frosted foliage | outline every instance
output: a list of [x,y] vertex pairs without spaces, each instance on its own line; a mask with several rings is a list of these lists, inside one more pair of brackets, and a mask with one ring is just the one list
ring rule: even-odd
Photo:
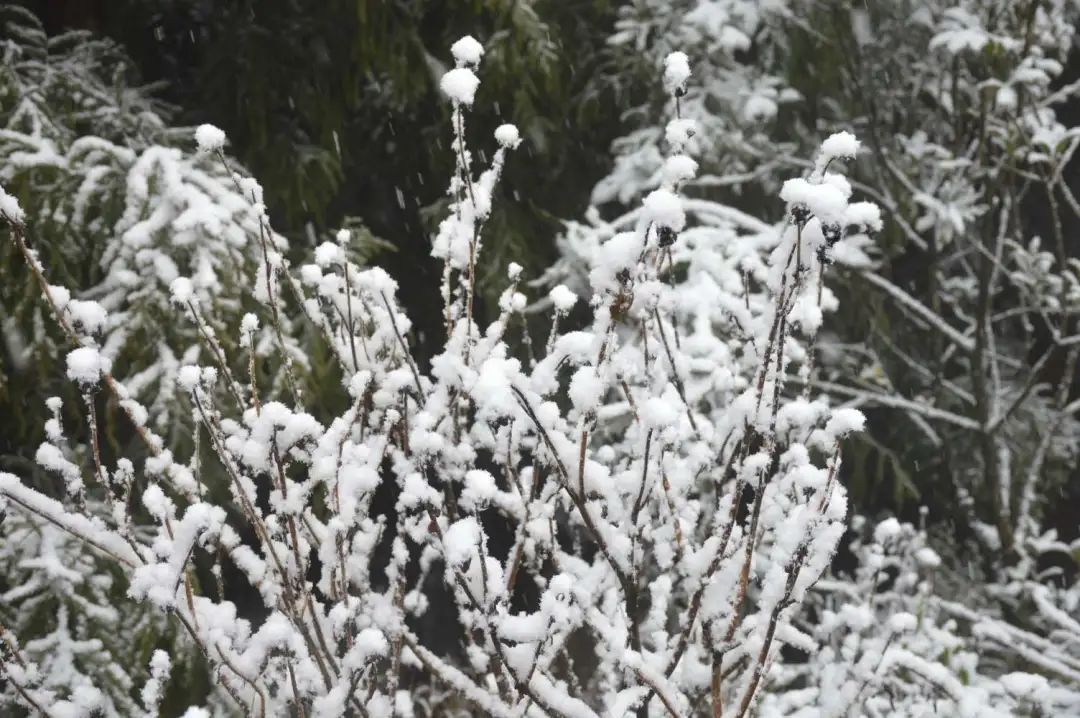
[[[235,200],[241,221],[254,221],[273,275],[258,267],[249,286],[263,313],[224,322],[213,300],[212,275],[159,261],[154,291],[202,335],[209,352],[177,363],[173,381],[211,454],[228,479],[229,498],[220,506],[177,458],[146,433],[149,459],[84,482],[58,429],[39,460],[70,483],[68,504],[43,496],[13,476],[0,474],[0,495],[34,520],[50,521],[103,552],[126,582],[127,600],[179,619],[186,637],[219,679],[217,699],[284,715],[297,701],[321,715],[387,714],[410,705],[399,692],[419,674],[486,714],[624,715],[628,711],[687,710],[707,692],[713,645],[730,645],[722,660],[738,667],[720,697],[732,712],[756,702],[808,590],[825,571],[844,526],[848,503],[839,475],[845,436],[861,426],[861,414],[816,398],[813,410],[789,411],[784,383],[806,359],[811,333],[791,326],[795,305],[817,307],[817,277],[825,268],[811,256],[796,265],[800,227],[773,225],[749,217],[720,231],[708,225],[715,206],[679,195],[695,168],[687,146],[672,156],[670,178],[626,218],[594,230],[584,262],[592,286],[559,286],[532,298],[554,308],[549,341],[534,361],[522,362],[507,330],[529,307],[520,267],[512,268],[495,317],[481,327],[471,277],[504,164],[520,137],[505,126],[496,133],[497,148],[482,168],[466,140],[464,115],[479,82],[471,70],[460,66],[443,77],[454,111],[449,211],[434,240],[432,254],[443,263],[444,343],[424,372],[412,357],[409,320],[397,304],[397,284],[379,268],[353,265],[339,241],[317,245],[311,261],[295,274],[280,258],[262,208],[224,192],[190,219],[226,231],[220,207]],[[275,333],[290,331],[282,316],[296,313],[313,325],[338,365],[351,403],[339,416],[301,406],[300,393],[278,400],[241,377],[247,334],[267,322]],[[228,561],[264,602],[263,618],[241,621],[236,605],[191,580],[192,561]],[[131,401],[90,336],[68,356],[72,381]],[[430,612],[456,616],[466,639],[455,650],[434,650],[412,628]],[[179,152],[161,149],[153,156],[165,185],[201,167]],[[144,708],[152,712],[170,667],[156,659],[139,685]],[[125,225],[118,244],[150,251],[153,214]],[[568,640],[581,632],[595,673],[583,684],[567,672],[567,660],[582,660]],[[102,480],[137,495],[92,511],[85,497],[97,496]],[[488,531],[494,517],[512,526],[512,546],[496,553]],[[56,707],[56,697],[28,675],[18,677],[28,696]],[[194,197],[180,181],[170,237],[185,230],[183,200]],[[381,486],[397,496],[394,515],[373,513],[372,502]],[[475,47],[463,41],[452,51],[460,65],[475,64]],[[686,58],[674,58],[664,75],[687,84]],[[736,267],[753,269],[752,293],[744,298]],[[567,330],[571,309],[585,314],[585,323]],[[669,273],[673,262],[690,266],[678,282]],[[752,495],[753,519],[735,510]],[[739,310],[739,328],[718,312]]]
[[[125,367],[128,400],[145,402],[147,424],[169,436],[181,403],[175,392],[175,372],[184,361],[197,361],[208,349],[191,323],[173,320],[187,312],[188,299],[231,322],[242,316],[241,303],[252,294],[255,267],[264,263],[259,238],[265,226],[261,187],[250,178],[241,178],[221,161],[225,133],[210,124],[183,130],[170,128],[156,111],[157,104],[123,83],[107,43],[88,42],[48,43],[34,20],[13,9],[4,16],[13,41],[4,45],[5,97],[0,135],[0,209],[7,215],[19,214],[10,191],[18,186],[38,217],[27,247],[32,250],[37,237],[71,237],[55,249],[78,274],[94,278],[94,285],[75,292],[55,286],[52,301],[65,308],[65,322],[81,343],[94,344],[103,361]],[[279,252],[286,249],[283,237],[268,231],[265,242]],[[181,277],[187,290],[171,296],[169,289]],[[93,368],[84,362],[85,378],[90,378]],[[263,340],[258,351],[265,353],[271,342]],[[19,327],[34,342],[31,327]]]
[[[849,513],[847,483],[872,396],[841,383],[821,357],[841,304],[839,262],[940,330],[963,357],[976,350],[974,332],[955,329],[878,274],[867,251],[873,233],[896,225],[847,174],[860,147],[853,135],[834,134],[790,162],[774,147],[738,173],[783,171],[767,189],[775,215],[757,217],[701,192],[726,147],[712,147],[720,129],[743,131],[738,114],[711,117],[718,96],[758,116],[793,98],[734,59],[772,31],[758,2],[719,1],[680,4],[669,33],[643,33],[630,12],[620,13],[613,48],[654,35],[667,122],[632,135],[583,222],[566,222],[557,263],[535,280],[511,263],[495,302],[477,302],[476,271],[506,162],[520,162],[518,130],[505,125],[474,147],[465,123],[476,97],[481,46],[469,36],[451,47],[454,66],[439,81],[449,102],[447,210],[432,238],[431,255],[440,265],[441,331],[418,362],[413,324],[399,302],[398,285],[382,268],[354,263],[347,232],[313,246],[296,268],[270,225],[258,183],[205,151],[223,139],[199,129],[196,153],[169,146],[108,150],[125,179],[124,210],[103,258],[107,279],[88,302],[47,277],[16,221],[6,227],[72,346],[65,367],[85,406],[86,426],[73,446],[60,421],[75,409],[55,399],[35,461],[57,487],[0,471],[1,560],[23,579],[1,597],[19,620],[4,623],[1,704],[53,715],[155,715],[183,652],[197,656],[212,679],[205,706],[179,706],[189,715],[435,716],[620,716],[1071,715],[1080,711],[1076,586],[1041,581],[1038,557],[1077,550],[1025,519],[1013,562],[972,607],[948,600],[934,589],[956,564],[922,529],[892,518],[873,525]],[[158,342],[154,378],[113,376],[113,361],[134,325],[133,296],[180,325]],[[112,639],[132,642],[138,624],[119,621],[120,610],[171,626],[178,648],[118,668]],[[58,610],[45,638],[32,634],[33,596],[50,592],[107,627],[84,641],[80,620]],[[933,405],[879,394],[923,421],[985,425]],[[204,576],[238,581],[257,606],[239,606]],[[854,564],[848,576],[829,571],[849,527]],[[994,606],[1031,602],[1031,625],[1016,627]],[[195,429],[172,451],[153,426],[170,423]],[[155,386],[174,393],[179,413],[139,402]],[[130,456],[99,443],[121,430],[135,436]],[[236,301],[222,302],[226,265],[240,268]],[[521,333],[527,319],[547,315],[546,342]],[[299,375],[315,346],[334,369]],[[979,38],[961,34],[941,40],[941,51],[963,51]],[[1046,266],[1039,246],[1028,246],[1024,266]],[[341,381],[306,397],[307,381]],[[1032,280],[1023,289],[1046,303],[1050,295]],[[688,56],[708,46],[691,76]],[[951,13],[950,28],[976,21]],[[695,37],[682,51],[670,40]]]

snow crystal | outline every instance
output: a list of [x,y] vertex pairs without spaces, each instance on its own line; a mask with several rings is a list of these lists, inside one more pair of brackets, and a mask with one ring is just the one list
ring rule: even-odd
[[67,356],[67,376],[73,381],[85,386],[90,386],[99,382],[103,374],[109,371],[111,364],[107,358],[100,354],[96,348],[90,347],[80,347],[70,352]]
[[857,154],[861,143],[854,135],[846,131],[842,131],[832,135],[823,142],[820,149],[821,157],[826,163],[837,158],[854,158]]
[[685,91],[685,85],[691,74],[688,57],[685,53],[676,51],[668,54],[664,61],[664,85],[667,92],[673,94],[679,91]]
[[241,331],[246,334],[257,330],[259,326],[258,318],[252,313],[246,313],[242,319],[241,324]]
[[440,82],[440,88],[453,102],[471,106],[474,100],[475,93],[480,83],[476,75],[470,70],[466,68],[456,68],[445,73]]
[[24,221],[24,214],[17,200],[0,187],[0,211],[8,220],[20,224]]
[[348,244],[351,238],[351,232],[347,229],[340,229],[336,234],[336,239],[339,244],[344,246]]
[[512,261],[508,266],[507,270],[508,278],[512,281],[517,281],[521,275],[523,269],[522,265]]
[[564,285],[560,284],[553,288],[549,293],[549,297],[554,304],[557,311],[561,313],[566,313],[570,311],[578,301],[577,295]]
[[484,53],[484,48],[476,39],[467,34],[455,42],[451,47],[451,52],[459,67],[471,65],[475,66],[479,64]]
[[221,151],[225,145],[226,136],[224,132],[216,126],[209,124],[202,124],[196,129],[195,136],[199,152],[210,153]]
[[521,143],[520,133],[518,129],[515,125],[507,123],[499,126],[495,131],[494,135],[497,142],[503,147],[510,149],[514,149]]

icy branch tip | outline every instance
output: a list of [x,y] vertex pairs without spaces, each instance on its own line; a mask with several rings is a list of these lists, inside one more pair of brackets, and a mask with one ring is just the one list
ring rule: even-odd
[[199,152],[204,153],[214,153],[222,150],[224,146],[226,138],[224,131],[214,125],[208,124],[202,124],[196,130],[195,137]]
[[22,224],[24,219],[24,214],[17,200],[0,187],[0,213],[9,221],[16,224]]
[[688,57],[685,53],[677,51],[667,55],[664,61],[664,85],[668,93],[682,95],[686,90],[686,83],[691,73]]
[[477,40],[470,35],[466,35],[461,38],[451,46],[451,52],[456,62],[458,67],[473,66],[478,66],[484,53],[484,48]]
[[515,149],[521,142],[520,132],[516,126],[512,124],[503,124],[498,127],[494,133],[495,138],[499,145],[508,149]]
[[480,81],[475,74],[467,68],[460,67],[449,71],[443,75],[440,84],[441,91],[453,101],[468,106],[472,105]]

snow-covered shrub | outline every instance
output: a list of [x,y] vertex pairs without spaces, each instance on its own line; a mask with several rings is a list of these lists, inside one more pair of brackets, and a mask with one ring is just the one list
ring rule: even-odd
[[[394,281],[379,268],[360,268],[348,259],[349,232],[315,248],[314,261],[294,271],[279,251],[256,185],[225,164],[219,131],[200,127],[198,143],[219,156],[215,176],[251,191],[215,196],[233,215],[259,265],[244,288],[260,309],[224,329],[226,312],[207,300],[198,261],[170,277],[168,299],[201,339],[203,363],[180,366],[175,385],[187,396],[197,438],[228,478],[228,497],[202,482],[203,459],[181,464],[165,447],[146,408],[112,370],[108,347],[66,313],[67,291],[49,281],[25,238],[33,220],[2,194],[8,230],[73,348],[67,355],[67,375],[88,398],[92,479],[59,448],[41,459],[68,487],[62,501],[48,498],[10,474],[0,474],[0,495],[10,510],[50,522],[108,559],[128,579],[128,599],[162,610],[199,650],[221,690],[212,699],[248,714],[425,715],[420,697],[433,685],[487,714],[684,714],[711,709],[741,716],[751,712],[783,645],[803,635],[792,624],[811,587],[827,568],[845,526],[847,500],[839,475],[844,437],[863,426],[861,414],[784,390],[792,375],[813,373],[814,337],[835,300],[823,281],[833,256],[881,221],[874,205],[854,201],[840,164],[859,150],[854,136],[840,132],[822,144],[813,171],[783,184],[788,221],[773,225],[679,193],[698,167],[688,153],[695,123],[680,114],[691,70],[682,52],[666,57],[663,80],[672,100],[662,183],[636,211],[582,239],[590,284],[551,291],[552,332],[542,351],[511,331],[511,321],[528,307],[519,266],[510,265],[497,319],[481,327],[476,310],[476,264],[501,170],[521,138],[513,125],[499,127],[492,162],[479,173],[466,140],[466,115],[475,98],[482,46],[466,37],[451,48],[456,64],[440,83],[453,108],[451,210],[434,238],[433,255],[443,260],[445,343],[426,372],[414,360]],[[266,330],[286,351],[291,316],[319,329],[340,366],[351,405],[337,417],[309,405],[296,385],[286,401],[270,399],[252,367],[253,335]],[[15,642],[4,658],[8,700],[76,714],[93,710],[95,698],[67,683],[68,694],[23,669]],[[101,459],[94,396],[116,405],[132,421],[147,457]],[[198,565],[220,576],[223,561],[244,576],[264,601],[263,617],[241,618],[234,603],[195,580]],[[451,603],[458,623],[426,636],[416,627],[440,596]],[[155,655],[142,699],[152,711],[169,668]],[[393,513],[374,514],[371,502],[380,488],[397,497]],[[576,326],[569,315],[580,303],[592,320]],[[154,274],[145,291],[163,296],[162,276]],[[172,219],[160,228],[167,238],[185,230]],[[92,324],[108,326],[111,315],[103,306]],[[491,538],[509,531],[509,547]]]

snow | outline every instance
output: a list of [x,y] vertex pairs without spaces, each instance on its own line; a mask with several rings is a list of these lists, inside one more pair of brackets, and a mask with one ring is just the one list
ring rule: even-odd
[[67,373],[68,378],[86,388],[97,384],[104,374],[108,373],[111,367],[111,361],[101,354],[97,348],[86,346],[70,351],[66,357]]
[[893,540],[901,535],[901,526],[899,522],[896,518],[890,518],[882,521],[875,527],[874,534],[874,540],[880,544],[885,544]]
[[829,434],[837,438],[842,437],[850,433],[862,431],[865,424],[865,417],[862,412],[852,408],[840,408],[832,411],[831,416],[825,427],[825,431]]
[[8,220],[17,224],[21,224],[24,220],[24,214],[17,200],[11,195],[6,192],[3,187],[0,187],[0,214],[3,214]]
[[643,219],[648,222],[652,222],[660,226],[665,226],[677,232],[682,230],[686,223],[686,216],[681,200],[678,195],[668,190],[659,189],[653,191],[645,198],[643,206]]
[[941,560],[937,553],[932,549],[924,546],[914,553],[917,561],[922,567],[930,569],[936,568],[941,565]]
[[548,294],[558,312],[565,314],[572,310],[578,299],[576,294],[563,284],[555,286]]
[[215,153],[223,150],[226,139],[225,132],[213,125],[209,124],[200,124],[196,130],[195,135],[198,151],[202,153]]
[[851,203],[848,205],[845,215],[845,223],[851,225],[861,225],[872,231],[877,232],[882,230],[883,226],[880,209],[876,203],[861,201]]
[[847,198],[841,190],[830,184],[814,184],[803,178],[794,178],[785,181],[781,189],[780,196],[784,201],[791,205],[806,207],[810,212],[824,223],[828,224],[841,222],[844,218],[847,207]]
[[446,531],[444,537],[444,546],[448,563],[459,567],[469,562],[476,553],[481,540],[481,530],[478,521],[472,517],[466,517],[454,522]]
[[1042,676],[1023,672],[1012,672],[1001,676],[1000,680],[1007,691],[1014,696],[1028,698],[1034,698],[1047,692],[1049,688],[1049,684],[1046,678]]
[[186,277],[176,277],[170,284],[170,293],[172,301],[176,304],[181,305],[185,305],[193,300],[194,294],[194,289],[192,281]]
[[519,145],[521,141],[520,133],[518,129],[515,125],[507,123],[499,126],[494,132],[494,136],[499,145],[508,149],[516,149]]
[[171,662],[167,653],[160,649],[154,651],[151,656],[149,665],[151,677],[144,685],[140,693],[141,700],[149,715],[157,715],[159,705],[163,696],[164,683],[168,680],[171,668]]
[[698,169],[698,163],[689,156],[680,154],[668,158],[665,162],[663,168],[663,174],[665,182],[669,185],[676,185],[687,181],[695,177]]
[[466,68],[455,68],[444,74],[440,82],[440,89],[455,103],[472,106],[476,91],[479,86],[479,80],[473,72]]
[[484,48],[476,39],[469,35],[467,35],[454,42],[451,48],[451,52],[457,63],[458,67],[471,66],[478,66],[484,53]]
[[327,269],[335,265],[343,265],[344,261],[344,252],[341,245],[331,242],[323,242],[315,249],[315,259],[317,264],[323,269]]
[[688,56],[682,52],[676,51],[667,55],[664,61],[664,88],[670,95],[685,91],[687,82],[691,73]]
[[[566,221],[557,265],[529,270],[485,249],[498,177],[522,133],[506,124],[470,147],[459,105],[474,102],[483,47],[467,36],[451,48],[457,66],[439,84],[454,103],[454,143],[441,149],[452,170],[434,254],[446,263],[435,331],[410,323],[389,274],[345,264],[348,229],[291,249],[274,239],[259,185],[215,163],[161,147],[131,153],[129,216],[119,223],[115,271],[105,288],[50,291],[85,343],[67,357],[69,377],[85,385],[99,380],[111,357],[132,355],[122,335],[147,336],[127,305],[143,301],[176,326],[146,347],[151,367],[108,387],[138,425],[143,473],[108,442],[101,480],[81,484],[94,459],[82,428],[65,437],[57,400],[35,458],[67,506],[0,474],[4,521],[23,522],[30,545],[0,540],[0,564],[27,568],[27,586],[14,582],[2,599],[117,581],[161,621],[181,617],[214,659],[215,679],[240,693],[240,712],[289,713],[293,680],[313,714],[343,715],[356,695],[370,716],[410,715],[413,695],[387,671],[398,654],[407,671],[456,695],[462,712],[502,715],[624,715],[654,689],[647,713],[689,715],[708,697],[712,657],[703,626],[732,630],[723,689],[736,705],[746,690],[751,713],[767,716],[853,715],[884,695],[906,706],[942,702],[910,715],[977,715],[983,705],[1021,713],[1021,700],[1072,701],[1060,680],[1076,673],[1055,636],[1073,631],[1075,596],[1059,611],[1056,585],[1026,586],[1022,565],[1006,576],[1008,595],[1034,596],[1033,621],[1051,626],[1041,635],[1012,627],[1003,617],[946,607],[928,570],[943,564],[921,527],[853,516],[847,544],[858,559],[850,574],[827,571],[848,522],[844,438],[866,423],[855,407],[874,404],[911,413],[914,429],[941,443],[932,421],[971,431],[963,386],[946,412],[931,394],[903,400],[881,375],[859,375],[867,348],[849,349],[822,332],[849,292],[833,291],[838,274],[811,260],[797,269],[788,259],[798,235],[810,251],[840,241],[862,254],[883,216],[830,160],[857,155],[859,142],[847,132],[826,139],[812,171],[783,185],[781,197],[815,216],[792,228],[777,206],[757,217],[718,201],[742,196],[752,205],[805,165],[743,119],[773,114],[791,91],[770,76],[743,75],[733,49],[772,40],[757,13],[729,12],[737,3],[700,2],[692,13],[696,42],[683,44],[686,18],[664,19],[663,46],[705,48],[692,95],[687,55],[672,52],[664,63],[664,86],[682,100],[664,106],[687,116],[620,139],[619,182],[580,222]],[[195,560],[219,572],[218,556],[265,601],[246,621],[202,579],[184,591]],[[865,285],[951,338],[965,335],[962,288],[947,320],[878,277],[865,253]],[[127,699],[154,716],[170,663],[155,653],[148,673],[122,686]],[[466,271],[477,251],[481,267],[508,263],[497,307],[476,297]],[[268,233],[274,288],[263,331],[250,309],[252,288],[266,304],[266,275],[245,280],[244,266],[264,265],[258,239]],[[946,167],[945,146],[916,159],[897,145],[898,170],[912,176]],[[954,213],[951,185],[971,168],[955,157],[927,197]],[[899,230],[911,193],[894,181],[888,209]],[[197,482],[208,456],[227,479],[219,492]],[[1032,274],[1002,263],[1020,278],[1058,279],[1051,251]],[[350,272],[353,334],[346,328],[343,266]],[[1052,118],[1034,96],[1020,125]],[[568,649],[590,669],[566,682]],[[758,696],[750,688],[757,654],[767,656]],[[529,344],[526,327],[546,323],[547,343]],[[972,228],[979,209],[957,213],[957,232]],[[1007,82],[1036,81],[1035,67],[1019,67]],[[1067,129],[1049,126],[1030,135],[1069,140]],[[641,590],[638,615],[629,615],[627,586]],[[176,307],[196,299],[200,327]],[[216,687],[208,702],[216,711],[230,697]],[[1042,540],[1064,555],[1073,547],[1049,535]],[[704,173],[689,197],[679,197],[680,186],[698,176]],[[220,346],[200,341],[199,330],[219,333]],[[1002,665],[1031,670],[996,680]],[[398,499],[389,514],[378,497],[388,491]],[[52,548],[61,539],[91,549],[62,550]],[[99,195],[87,194],[84,212],[95,213]],[[1033,509],[1019,527],[1035,530]],[[783,644],[804,654],[791,662]],[[122,615],[133,603],[105,607]],[[1054,703],[1046,714],[1072,714]],[[143,713],[126,707],[102,715]]]
[[484,508],[493,500],[497,493],[495,478],[486,470],[474,469],[467,472],[465,476],[465,484],[461,496],[462,505],[468,510],[478,511]]
[[93,335],[101,333],[105,327],[107,319],[107,312],[98,302],[85,300],[70,300],[64,307],[77,331],[84,335]]
[[580,368],[574,373],[569,386],[568,393],[575,409],[582,413],[594,411],[600,402],[606,390],[606,385],[597,375],[595,367],[585,366]]
[[182,366],[177,375],[177,382],[180,387],[186,391],[190,392],[195,390],[198,386],[200,382],[201,373],[198,366],[190,365]]
[[676,423],[682,409],[666,399],[659,397],[652,397],[644,403],[641,413],[641,419],[646,425],[654,429],[661,430]]
[[674,151],[681,151],[683,148],[697,132],[697,122],[689,118],[684,118],[680,119],[673,119],[667,125],[665,131],[665,139],[672,147]]
[[842,131],[831,135],[823,142],[820,149],[821,156],[827,163],[833,159],[848,158],[854,158],[857,154],[861,144],[853,134],[845,131]]

